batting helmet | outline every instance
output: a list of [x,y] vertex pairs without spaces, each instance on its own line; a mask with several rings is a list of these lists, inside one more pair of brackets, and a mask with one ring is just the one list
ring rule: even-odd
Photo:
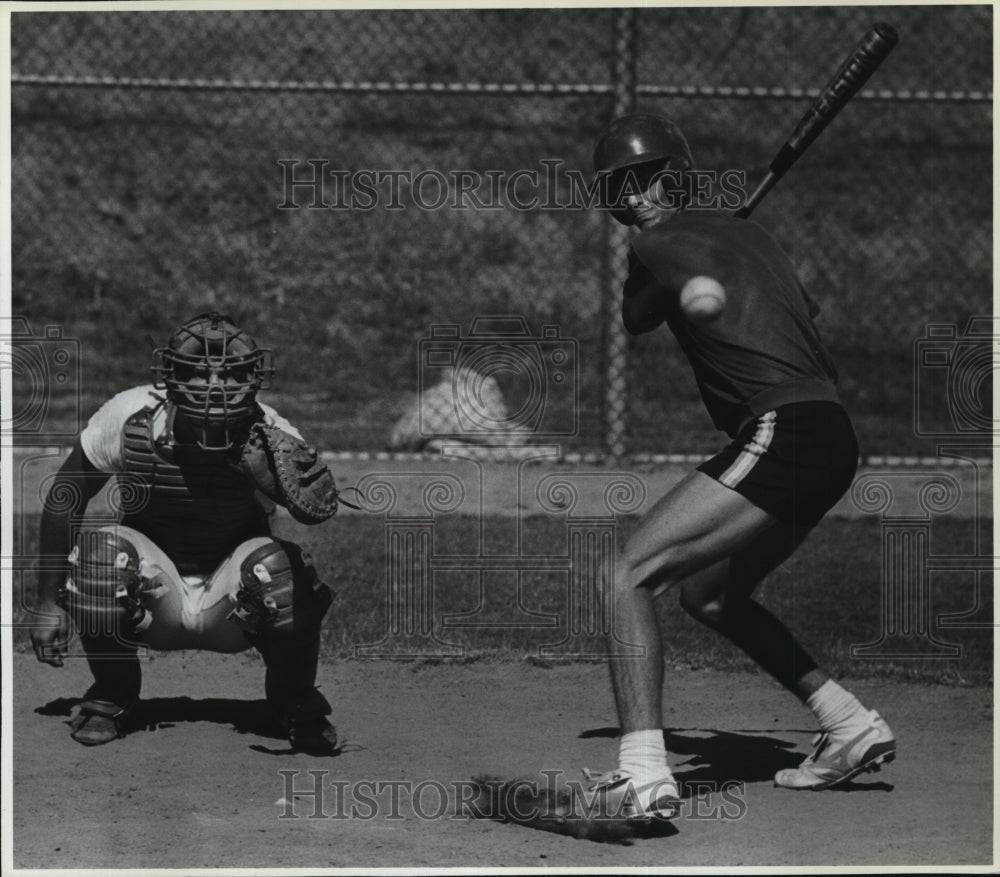
[[612,172],[652,162],[671,162],[671,167],[693,168],[693,160],[688,143],[679,127],[666,117],[642,113],[633,113],[616,118],[603,133],[594,151],[594,167],[597,172]]
[[637,218],[625,205],[626,197],[647,190],[657,176],[669,168],[681,173],[693,167],[693,160],[687,141],[677,125],[665,117],[651,114],[635,113],[616,118],[603,133],[594,150],[594,166],[599,175],[608,175],[602,184],[603,205],[618,222],[627,225],[633,225]]
[[195,430],[199,446],[206,449],[224,449],[230,447],[239,435],[245,433],[256,411],[255,401],[257,391],[268,386],[273,369],[271,350],[259,347],[254,339],[235,325],[229,317],[215,312],[195,316],[173,333],[166,347],[154,349],[152,369],[156,388],[165,389],[179,416],[184,417]]

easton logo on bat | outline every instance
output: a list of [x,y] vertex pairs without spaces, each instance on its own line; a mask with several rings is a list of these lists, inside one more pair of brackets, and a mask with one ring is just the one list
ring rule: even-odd
[[781,148],[772,161],[767,175],[743,206],[735,214],[739,217],[747,217],[815,139],[870,77],[898,42],[898,36],[894,28],[884,23],[877,23],[856,47],[797,125],[793,133]]
[[[805,148],[822,130],[822,126],[816,127],[820,120],[830,121],[860,89],[892,49],[898,39],[891,27],[892,39],[882,36],[877,28],[888,28],[888,25],[877,25],[859,45],[838,71],[799,124],[796,133],[801,141],[800,150]],[[797,140],[794,134],[790,142]]]

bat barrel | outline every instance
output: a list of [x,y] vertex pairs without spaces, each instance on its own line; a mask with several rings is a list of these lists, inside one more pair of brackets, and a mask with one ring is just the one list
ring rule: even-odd
[[895,29],[885,22],[877,22],[864,36],[838,70],[800,121],[791,135],[770,163],[768,176],[735,215],[747,217],[753,209],[864,84],[881,64],[900,39]]
[[873,27],[869,35],[882,44],[886,45],[886,51],[890,50],[897,44],[899,39],[897,31],[890,24],[883,22],[877,22]]
[[884,60],[898,42],[898,34],[889,24],[877,23],[864,37],[834,75],[810,109],[804,116],[769,168],[780,176],[789,169],[796,159],[801,155],[852,97],[858,92]]

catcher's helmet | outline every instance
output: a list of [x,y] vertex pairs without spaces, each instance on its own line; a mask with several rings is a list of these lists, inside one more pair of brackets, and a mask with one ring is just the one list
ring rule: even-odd
[[167,346],[154,350],[152,368],[156,388],[165,389],[179,416],[185,418],[195,431],[198,445],[206,449],[226,449],[246,431],[256,412],[256,392],[267,387],[273,370],[271,350],[259,347],[255,340],[234,324],[230,318],[214,311],[194,317],[179,328],[169,339]]
[[687,169],[693,168],[693,160],[688,143],[679,127],[666,117],[642,113],[633,113],[616,118],[603,133],[594,150],[594,167],[597,172],[612,172],[652,162],[670,162],[672,167]]

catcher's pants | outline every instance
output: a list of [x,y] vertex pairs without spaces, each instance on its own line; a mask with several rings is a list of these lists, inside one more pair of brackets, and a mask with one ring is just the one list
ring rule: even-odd
[[313,702],[317,694],[315,687],[320,636],[320,619],[313,629],[297,631],[295,635],[247,634],[241,626],[227,617],[235,605],[231,597],[239,589],[241,564],[252,551],[275,540],[262,536],[245,541],[208,576],[181,576],[173,562],[151,539],[133,528],[119,525],[103,528],[132,543],[139,554],[142,576],[148,580],[142,602],[152,616],[151,624],[141,633],[118,632],[92,636],[80,630],[80,639],[95,679],[86,699],[110,701],[126,708],[138,699],[141,686],[141,671],[137,653],[140,646],[161,650],[195,649],[231,653],[256,647],[263,656],[267,670],[265,688],[268,701],[281,712],[297,709],[299,702]]

